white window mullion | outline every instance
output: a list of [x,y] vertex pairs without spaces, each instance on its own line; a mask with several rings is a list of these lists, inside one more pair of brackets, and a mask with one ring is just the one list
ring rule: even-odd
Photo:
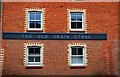
[[41,29],[43,29],[43,20],[44,16],[43,18],[43,13],[41,13],[41,21],[40,19],[41,23]]
[[70,23],[69,21],[70,27],[70,31],[72,29],[71,26],[71,21],[72,23],[71,17],[71,13],[69,13],[69,19]]
[[85,55],[85,47],[83,50],[83,63],[85,66],[85,57],[84,59]]
[[73,22],[84,22],[82,21],[70,21]]
[[39,60],[40,58],[40,64],[42,62],[41,59],[42,61],[41,57],[42,58],[41,54],[40,56]]
[[30,28],[30,13],[28,13],[28,18],[27,20],[28,22],[27,21],[28,29]]
[[29,61],[29,48],[27,48],[27,54],[26,59],[27,57],[27,64]]
[[39,22],[42,20],[30,20],[28,21],[34,21],[32,22],[36,21],[40,21]]
[[84,13],[82,13],[82,23],[84,19]]
[[82,55],[70,55],[73,57],[80,57],[84,55]]
[[28,56],[35,57],[33,56],[37,57],[41,55],[39,55],[30,55]]

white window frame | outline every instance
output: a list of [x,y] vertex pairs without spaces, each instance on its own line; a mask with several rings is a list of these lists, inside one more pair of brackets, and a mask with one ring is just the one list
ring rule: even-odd
[[82,13],[82,21],[73,21],[76,22],[82,22],[82,29],[72,29],[71,26],[71,22],[74,22],[72,21],[71,20],[71,13],[76,13],[76,11],[70,11],[69,14],[69,22],[70,26],[69,27],[70,31],[84,31],[84,12],[81,12],[77,11],[78,13]]
[[[41,66],[42,64],[42,50],[41,46],[27,46],[27,53],[26,58],[27,62],[26,60],[27,64],[26,62],[27,66],[30,66]],[[31,47],[36,48],[34,47],[39,47],[40,49],[40,55],[29,55],[29,48],[33,48]],[[40,62],[29,62],[28,61],[28,56],[40,56]],[[28,63],[29,63],[31,64],[29,65]],[[35,63],[36,65],[34,65]],[[37,64],[38,64],[39,65],[37,65]]]
[[[71,67],[77,67],[75,66],[80,67],[86,67],[88,65],[87,54],[87,45],[83,43],[72,43],[67,45],[68,47],[68,65]],[[71,47],[75,47],[73,46],[78,46],[83,47],[83,50],[84,54],[83,52],[84,57],[83,64],[74,64],[76,65],[73,64],[72,66],[71,61],[72,63],[71,56]]]
[[[35,11],[34,9],[33,11],[31,10],[29,11],[28,12],[28,17],[27,15],[28,19],[27,21],[28,23],[28,30],[43,30],[43,11],[41,10],[38,11],[38,10]],[[30,20],[30,13],[29,12],[41,12],[41,20]],[[41,21],[41,28],[30,28],[29,20],[30,21]]]
[[[42,49],[42,46],[27,46],[27,49],[26,49],[27,51],[26,51],[26,64],[27,66],[42,66],[44,64],[42,62],[43,61],[43,49]],[[28,55],[29,50],[28,50],[30,47],[40,47],[40,62],[28,62],[28,57],[29,55]],[[36,55],[32,55],[32,56],[36,56]],[[28,63],[30,63],[30,65]],[[37,65],[37,64],[39,64]],[[37,56],[38,56],[38,55]]]
[[[85,50],[84,46],[71,46],[70,49],[70,65],[73,66],[85,66]],[[82,47],[83,49],[82,53],[83,51],[83,55],[76,55],[72,55],[72,47]],[[79,56],[79,57],[82,56],[83,56],[83,64],[72,64],[72,59],[71,61],[72,57],[73,56],[74,56],[78,57]]]

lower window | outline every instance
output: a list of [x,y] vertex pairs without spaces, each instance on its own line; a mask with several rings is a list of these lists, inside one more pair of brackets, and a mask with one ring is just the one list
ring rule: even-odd
[[41,64],[41,56],[42,58],[41,53],[41,47],[39,46],[28,46],[27,49],[28,47],[27,52],[27,65],[30,66],[40,66]]
[[71,66],[84,66],[85,65],[84,61],[85,63],[84,58],[85,58],[84,53],[84,47],[82,46],[71,46],[71,50],[70,59],[71,61],[70,62]]

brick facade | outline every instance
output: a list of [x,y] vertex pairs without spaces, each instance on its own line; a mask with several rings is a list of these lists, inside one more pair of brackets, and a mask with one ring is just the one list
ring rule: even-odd
[[[68,26],[67,13],[67,9],[86,9],[86,17],[87,29],[87,33],[107,33],[107,40],[7,40],[3,39],[2,42],[2,47],[4,50],[4,58],[3,75],[96,75],[101,74],[116,75],[118,74],[117,69],[118,71],[117,62],[117,58],[118,54],[117,53],[118,49],[117,45],[118,39],[118,3],[116,2],[108,2],[110,3],[104,2],[105,3],[100,2],[96,3],[97,2],[89,2],[91,3],[84,2],[78,3],[64,2],[58,3],[60,2],[53,2],[55,3],[49,2],[45,2],[47,3],[41,2],[31,2],[27,3],[23,2],[14,2],[16,3],[8,2],[4,2],[3,4],[3,8],[2,15],[3,13],[2,24],[2,32],[24,32],[25,24],[26,20],[25,16],[25,12],[27,8],[45,8],[44,32],[49,33],[51,32],[58,33],[62,32],[67,33]],[[24,43],[40,43],[44,44],[44,66],[41,68],[29,68],[31,69],[26,68],[26,67],[23,62],[24,60]],[[86,50],[87,48],[87,63],[86,67],[81,67],[71,68],[68,64],[68,44],[72,44],[74,43],[83,43],[87,45]]]

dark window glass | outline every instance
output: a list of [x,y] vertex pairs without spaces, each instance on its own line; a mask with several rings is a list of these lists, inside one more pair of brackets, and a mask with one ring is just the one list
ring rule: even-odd
[[72,29],[76,29],[76,25],[77,26],[76,22],[71,22],[71,27]]
[[77,53],[76,48],[72,48],[72,55],[77,55]]
[[78,55],[83,55],[83,48],[78,48]]
[[35,22],[31,21],[29,22],[30,24],[30,28],[34,28],[35,26]]
[[28,62],[34,62],[34,57],[28,57]]
[[82,22],[71,22],[71,28],[73,29],[77,29],[82,28]]
[[41,28],[41,22],[39,21],[30,21],[30,28]]
[[35,62],[40,62],[40,57],[35,57]]
[[77,22],[77,28],[82,28],[82,22]]
[[36,28],[41,28],[41,22],[39,21],[37,22],[36,23]]
[[29,54],[32,55],[39,54],[40,56],[40,47],[29,47]]
[[29,54],[34,54],[34,48],[29,48]]
[[70,48],[72,49],[72,55],[83,55],[83,47],[76,47],[78,46]]
[[40,48],[35,48],[35,54],[40,54]]

